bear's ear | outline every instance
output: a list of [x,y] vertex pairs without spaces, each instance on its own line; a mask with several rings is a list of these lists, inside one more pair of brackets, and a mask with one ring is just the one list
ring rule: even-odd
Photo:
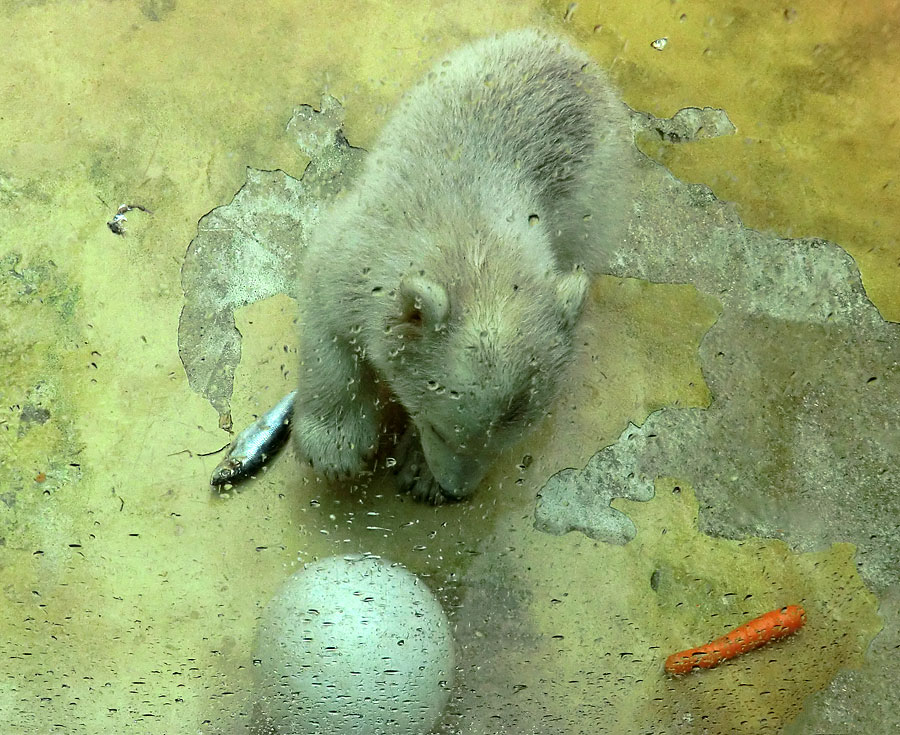
[[561,310],[561,317],[566,327],[572,328],[580,315],[589,286],[589,280],[583,268],[577,266],[572,272],[559,278],[557,282],[557,293],[559,298]]
[[446,323],[450,307],[448,294],[443,286],[420,275],[405,276],[401,281],[399,291],[401,322],[418,329],[424,327],[431,329],[437,329]]

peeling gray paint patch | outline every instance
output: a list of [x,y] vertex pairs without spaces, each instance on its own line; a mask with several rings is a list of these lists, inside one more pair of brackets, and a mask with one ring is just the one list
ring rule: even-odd
[[629,516],[610,507],[612,497],[626,497],[634,500],[645,501],[652,499],[654,492],[653,477],[631,471],[632,457],[637,448],[632,443],[646,443],[646,435],[637,427],[630,423],[623,435],[626,441],[606,448],[594,456],[583,470],[566,469],[552,476],[539,493],[535,513],[535,528],[558,536],[573,530],[580,531],[589,537],[615,544],[624,544],[634,538],[636,530]]
[[179,323],[179,353],[192,389],[207,398],[220,414],[221,425],[230,427],[230,404],[235,369],[240,359],[241,336],[234,324],[233,310],[280,293],[292,295],[300,255],[305,244],[308,228],[316,223],[321,209],[358,170],[364,151],[351,147],[341,133],[343,111],[336,99],[324,97],[321,112],[306,105],[296,108],[287,129],[311,160],[299,181],[281,171],[262,171],[248,168],[247,181],[229,204],[213,209],[198,222],[198,233],[188,247],[182,268],[183,308]]
[[[606,266],[611,274],[664,283],[689,283],[723,302],[722,314],[700,343],[701,366],[714,400],[708,409],[664,409],[651,415],[642,427],[628,427],[614,446],[598,453],[580,473],[554,478],[541,493],[540,527],[573,528],[571,521],[548,518],[548,494],[571,502],[585,495],[585,482],[605,497],[628,497],[647,492],[647,485],[635,490],[635,478],[681,477],[693,483],[701,503],[701,527],[707,532],[734,538],[748,535],[781,537],[799,549],[809,550],[847,539],[859,545],[867,582],[880,590],[897,580],[900,549],[888,541],[900,526],[897,460],[900,444],[900,326],[885,322],[866,296],[852,258],[838,246],[818,239],[781,239],[743,228],[730,205],[718,201],[706,187],[682,184],[653,163],[644,162],[641,192],[627,241]],[[604,538],[600,525],[587,534]]]
[[732,135],[737,131],[724,110],[708,107],[701,108],[689,107],[678,111],[672,118],[657,118],[644,112],[632,111],[632,121],[635,129],[646,131],[670,143],[681,143]]
[[663,283],[689,283],[722,301],[722,314],[700,343],[701,369],[714,398],[708,409],[665,408],[652,414],[641,427],[629,426],[612,446],[598,452],[583,470],[559,472],[540,493],[536,508],[536,527],[556,533],[579,530],[594,538],[621,544],[624,525],[618,512],[608,507],[609,498],[652,494],[652,479],[663,476],[682,478],[693,485],[700,504],[700,529],[709,534],[733,538],[776,537],[803,551],[825,548],[834,542],[849,541],[858,547],[858,566],[863,579],[881,599],[885,628],[871,645],[864,672],[842,672],[826,692],[816,697],[816,712],[801,718],[809,724],[793,732],[830,730],[873,732],[900,706],[893,681],[891,656],[898,646],[900,583],[900,400],[900,326],[884,321],[866,296],[852,258],[837,245],[818,239],[783,239],[744,228],[730,205],[718,201],[706,187],[680,183],[655,163],[643,161],[640,194],[626,244],[607,263],[608,273]]

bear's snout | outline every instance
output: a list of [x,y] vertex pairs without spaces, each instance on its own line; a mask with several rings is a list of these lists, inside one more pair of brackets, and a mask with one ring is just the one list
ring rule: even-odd
[[483,479],[489,467],[486,459],[467,451],[463,451],[445,441],[431,425],[424,422],[418,425],[421,444],[428,466],[444,493],[453,499],[463,499],[472,495]]

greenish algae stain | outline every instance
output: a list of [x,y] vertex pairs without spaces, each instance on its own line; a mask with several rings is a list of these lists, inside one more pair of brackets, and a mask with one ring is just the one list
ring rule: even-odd
[[[621,548],[596,542],[576,532],[559,537],[531,533],[509,512],[500,523],[514,528],[517,544],[501,557],[505,583],[481,600],[481,606],[456,624],[462,643],[485,653],[478,670],[464,673],[467,686],[477,691],[461,732],[487,734],[498,720],[508,727],[539,721],[554,722],[559,731],[600,733],[701,732],[758,735],[778,732],[801,711],[806,696],[827,687],[839,670],[862,666],[867,646],[881,627],[876,601],[856,572],[854,546],[840,543],[818,552],[796,554],[781,541],[753,538],[736,541],[708,537],[697,529],[698,505],[691,486],[670,478],[659,478],[654,499],[648,502],[614,501],[614,507],[630,515],[638,529],[637,538]],[[668,654],[708,642],[754,617],[789,603],[804,606],[809,620],[799,634],[710,669],[674,679],[663,671],[663,663]],[[522,691],[514,700],[503,684]],[[505,609],[490,599],[509,599]]]

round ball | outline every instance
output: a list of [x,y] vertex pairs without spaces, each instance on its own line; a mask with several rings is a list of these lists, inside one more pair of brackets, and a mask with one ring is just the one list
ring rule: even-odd
[[289,578],[267,606],[261,618],[256,647],[257,707],[265,728],[280,735],[425,735],[435,726],[449,698],[454,663],[453,646],[448,620],[434,594],[407,569],[369,557],[332,557],[309,565]]

